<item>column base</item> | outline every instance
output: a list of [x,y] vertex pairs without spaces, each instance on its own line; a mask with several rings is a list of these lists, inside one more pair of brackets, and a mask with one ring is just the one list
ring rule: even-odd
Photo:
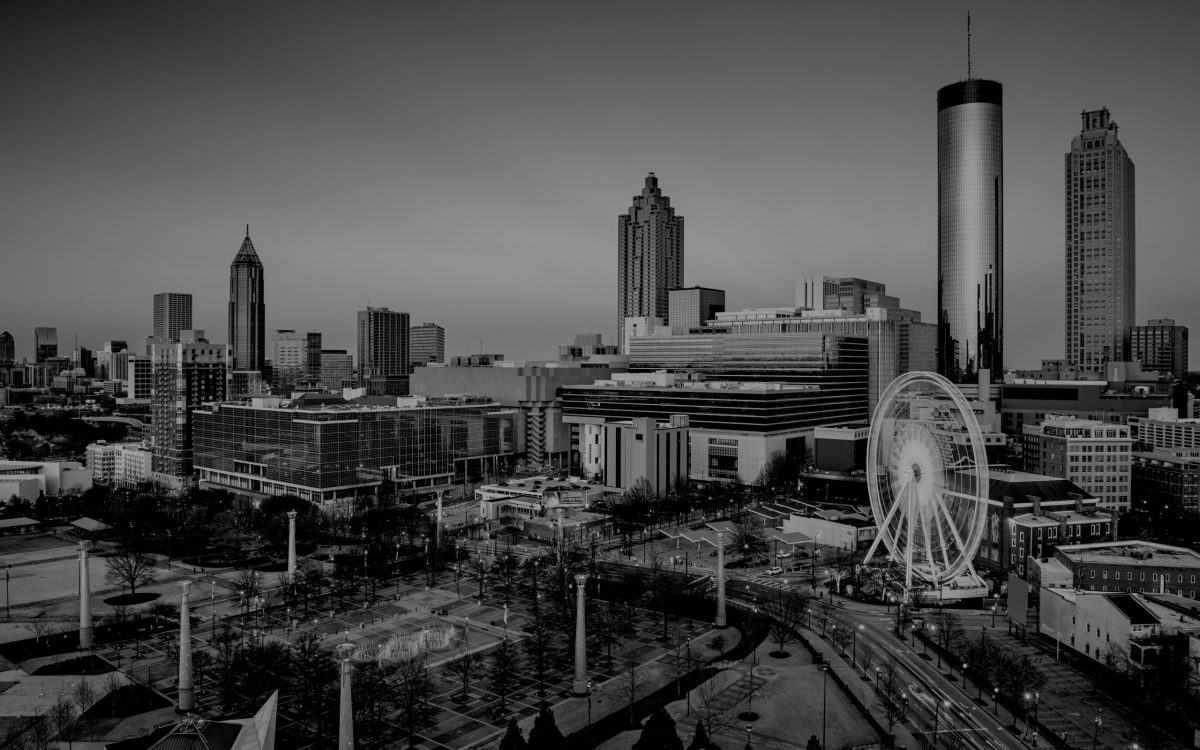
[[714,619],[714,627],[721,629],[728,628],[726,617],[722,616],[719,616]]
[[93,628],[89,626],[85,628],[81,628],[79,632],[79,649],[92,649],[94,645]]
[[587,697],[590,693],[587,680],[576,680],[573,681],[572,688],[572,697]]

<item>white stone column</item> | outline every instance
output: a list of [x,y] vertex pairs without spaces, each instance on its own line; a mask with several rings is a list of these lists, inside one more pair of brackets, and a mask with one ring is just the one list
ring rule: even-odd
[[576,615],[574,665],[574,674],[572,692],[574,696],[583,696],[589,693],[588,685],[586,655],[586,610],[585,597],[586,583],[588,576],[584,574],[578,574],[574,576],[577,586],[576,604],[577,608]]
[[351,659],[355,648],[354,644],[344,643],[338,646],[336,650],[337,657],[341,664],[341,674],[339,716],[338,750],[354,750],[355,745],[354,738],[352,692],[353,663]]
[[287,511],[288,523],[288,546],[287,569],[287,579],[289,584],[295,584],[296,568],[296,523],[297,511]]
[[90,578],[89,571],[88,542],[79,542],[79,564],[78,568],[80,605],[79,610],[79,645],[81,649],[91,649],[94,644],[94,638],[93,623],[90,602]]
[[724,531],[718,531],[716,535],[717,539],[717,560],[716,583],[717,598],[716,613],[714,619],[714,625],[719,628],[723,628],[727,626],[726,614],[725,572],[724,551]]
[[179,652],[178,679],[178,711],[182,713],[188,713],[193,711],[195,707],[194,698],[189,594],[188,589],[192,582],[185,580],[178,583],[181,592],[180,607]]

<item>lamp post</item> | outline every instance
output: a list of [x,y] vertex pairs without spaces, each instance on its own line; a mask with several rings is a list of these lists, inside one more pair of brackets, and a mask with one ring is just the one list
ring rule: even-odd
[[1102,709],[1098,709],[1094,721],[1094,732],[1093,737],[1092,750],[1096,750],[1099,730],[1102,724],[1101,713],[1102,715]]
[[857,667],[856,648],[857,632],[865,630],[865,626],[862,624],[858,624],[852,631],[852,666]]
[[875,688],[878,692],[879,688],[879,685],[881,673],[881,668],[877,666],[875,674]]
[[751,750],[752,725],[747,723],[746,728],[747,742],[746,740],[745,750]]
[[998,694],[999,688],[994,686],[993,689],[993,702],[994,716],[998,717]]
[[968,665],[965,661],[962,665],[962,675],[963,687],[965,691],[966,685],[966,670]]
[[997,609],[997,604],[994,603],[991,607],[992,628],[995,628],[995,624]]
[[827,664],[822,664],[823,679],[822,698],[822,750],[826,747],[826,704],[827,682],[828,670],[829,668]]
[[6,591],[6,618],[11,617],[10,604],[10,588],[9,590],[10,574],[12,566],[10,562],[5,569]]
[[949,700],[943,699],[936,704],[935,709],[935,713],[933,729],[933,746],[932,750],[936,750],[938,741],[938,722],[940,710],[943,706],[949,707]]

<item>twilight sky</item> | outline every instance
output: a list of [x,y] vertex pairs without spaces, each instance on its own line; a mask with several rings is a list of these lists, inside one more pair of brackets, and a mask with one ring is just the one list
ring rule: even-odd
[[[354,348],[355,311],[370,301],[446,327],[448,355],[483,349],[515,359],[550,358],[578,332],[601,332],[612,341],[616,327],[616,222],[651,169],[686,220],[686,282],[726,289],[729,307],[791,305],[798,276],[859,276],[883,282],[905,304],[936,320],[936,90],[965,76],[964,3],[526,3],[121,3],[19,3],[0,11],[0,90],[6,103],[0,143],[0,325],[17,339],[17,357],[32,356],[34,326],[57,326],[61,350],[150,335],[154,292],[192,292],[196,326],[225,343],[229,267],[247,224],[265,268],[267,329],[320,330],[327,348]],[[1063,160],[1084,108],[1109,107],[1137,170],[1137,318],[1170,317],[1198,329],[1200,258],[1194,228],[1200,171],[1198,3],[974,3],[974,74],[1005,84],[1006,364],[1023,367],[1063,354]]]

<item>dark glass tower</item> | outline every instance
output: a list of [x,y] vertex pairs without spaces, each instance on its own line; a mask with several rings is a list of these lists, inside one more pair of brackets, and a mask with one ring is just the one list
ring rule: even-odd
[[1002,85],[993,80],[970,79],[940,88],[937,98],[938,178],[938,372],[956,383],[974,383],[979,369],[988,368],[994,381],[1003,377],[1003,179]]
[[232,369],[236,371],[263,371],[265,355],[265,322],[263,266],[251,241],[247,225],[245,238],[231,266],[229,306],[228,314],[229,342],[232,360]]
[[654,172],[649,172],[642,193],[634,197],[629,213],[618,216],[619,277],[618,282],[619,305],[618,336],[624,352],[624,320],[629,317],[658,317],[669,323],[669,291],[683,287],[684,253],[684,218],[676,215],[668,197],[663,195]]
[[14,338],[7,330],[0,333],[0,363],[10,363],[15,362],[15,343]]

